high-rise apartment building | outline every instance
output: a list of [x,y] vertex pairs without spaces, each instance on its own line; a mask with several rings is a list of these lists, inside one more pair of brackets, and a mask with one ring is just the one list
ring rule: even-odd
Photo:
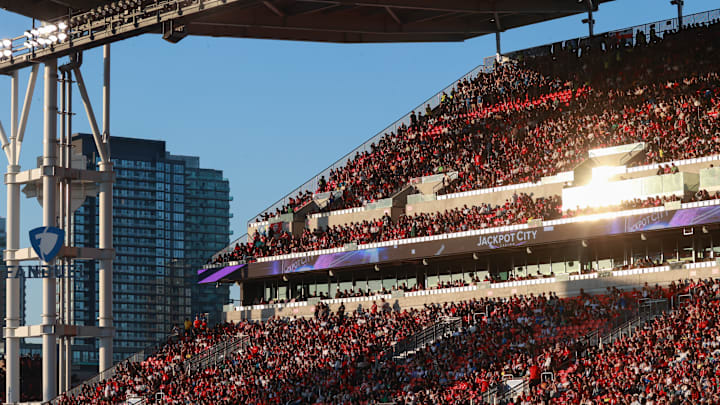
[[[184,319],[207,313],[211,321],[219,319],[223,306],[229,298],[229,286],[198,286],[196,272],[210,256],[227,245],[230,237],[229,182],[222,177],[222,171],[200,168],[199,157],[171,155],[163,141],[113,137],[111,141],[111,155],[116,175],[113,206],[113,230],[115,251],[113,288],[115,337],[114,342],[114,360],[118,361],[166,337],[174,326],[182,327]],[[97,262],[78,262],[77,268],[81,270],[74,278],[74,323],[83,325],[97,325],[98,295]],[[90,196],[74,214],[74,241],[76,246],[98,246],[98,199]],[[98,363],[95,339],[78,339],[73,348],[73,363],[80,365],[90,365]],[[88,169],[94,169],[97,161],[95,146],[91,135],[81,134],[73,136],[74,149],[88,158]]]

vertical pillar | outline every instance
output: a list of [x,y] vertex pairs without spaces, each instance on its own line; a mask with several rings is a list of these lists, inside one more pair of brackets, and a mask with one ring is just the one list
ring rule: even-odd
[[675,0],[671,2],[671,4],[675,4],[677,6],[678,22],[678,29],[681,30],[683,29],[683,13],[682,9],[684,4],[684,0]]
[[[66,158],[63,146],[65,142],[66,117],[65,112],[66,82],[66,72],[62,71],[60,77],[60,107],[59,111],[60,117],[60,134],[59,165],[64,167]],[[61,393],[65,391],[65,352],[64,348],[66,340],[64,336],[58,337],[58,389]],[[65,317],[66,302],[65,297],[65,286],[64,279],[61,279],[58,288],[59,311],[57,321],[58,324],[67,324]],[[64,221],[65,203],[64,199],[65,185],[65,180],[63,179],[58,183],[59,207],[58,227],[62,229],[66,229]],[[61,263],[64,267],[65,259],[61,259]]]
[[[57,396],[57,375],[56,371],[57,363],[57,353],[55,329],[56,317],[56,279],[51,277],[43,278],[42,349],[43,401],[49,401]],[[43,166],[55,166],[57,150],[57,60],[45,61],[44,74],[44,107]],[[43,226],[56,226],[56,177],[50,173],[43,175],[42,181],[43,185]]]
[[[68,70],[66,75],[68,90],[66,107],[67,111],[66,118],[67,122],[66,129],[66,143],[63,148],[66,159],[66,165],[68,168],[72,167],[72,149],[71,145],[72,141],[72,91],[73,75],[72,70]],[[66,245],[71,247],[73,243],[73,216],[71,195],[72,189],[71,180],[67,180],[64,191],[65,193],[63,197],[65,201],[66,211],[65,227]],[[73,302],[74,292],[74,285],[72,277],[68,277],[64,279],[66,285],[67,304],[65,320],[67,324],[74,324]],[[72,338],[68,337],[65,346],[65,384],[64,391],[70,390],[71,385],[72,353]],[[65,259],[69,270],[73,263],[71,259]]]
[[[113,328],[113,312],[112,308],[113,302],[113,266],[112,259],[101,259],[99,273],[99,326],[105,328]],[[100,184],[99,201],[99,249],[113,249],[113,228],[112,219],[113,203],[112,198],[113,184],[109,180]],[[104,68],[103,103],[103,146],[107,152],[107,161],[102,161],[99,165],[100,171],[111,173],[114,169],[109,157],[109,144],[110,140],[109,127],[109,103],[110,89],[109,85],[110,67],[110,45],[103,46]],[[113,337],[109,336],[100,338],[99,353],[99,371],[101,372],[111,367],[113,363]]]
[[499,31],[495,31],[496,47],[496,62],[500,63],[502,60],[501,61],[502,56],[501,51],[501,35]]
[[[6,401],[12,404],[20,401],[20,367],[19,363],[20,349],[20,342],[18,338],[11,337],[5,339],[6,351]],[[13,253],[19,248],[20,188],[19,184],[11,183],[7,185],[7,209],[6,250]],[[6,282],[6,330],[14,332],[20,325],[20,279],[15,277],[7,277]],[[18,125],[18,72],[14,71],[12,76],[11,89],[11,137],[10,156],[8,168],[8,178],[14,181],[14,174],[20,172],[20,167],[14,163],[15,147]],[[6,264],[11,270],[19,264],[17,260],[8,260]]]
[[592,9],[589,9],[588,12],[588,23],[589,33],[589,37],[593,37],[594,35],[594,24],[593,13]]

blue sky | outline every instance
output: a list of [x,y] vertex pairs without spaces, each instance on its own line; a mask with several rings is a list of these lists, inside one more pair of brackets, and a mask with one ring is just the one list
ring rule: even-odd
[[[356,45],[259,40],[189,37],[176,44],[170,44],[154,34],[112,44],[111,135],[165,140],[169,151],[176,154],[198,155],[202,166],[222,170],[229,181],[234,200],[231,205],[233,237],[243,235],[247,220],[372,136],[495,53],[495,36],[486,36],[459,43]],[[602,5],[595,15],[597,33],[674,17],[677,9],[667,0],[618,0]],[[510,51],[586,35],[588,27],[580,22],[586,16],[574,16],[502,33],[503,51]],[[42,118],[42,79],[40,75],[27,127],[21,161],[22,169],[35,167],[35,157],[41,154]],[[101,108],[102,57],[100,49],[85,52],[83,74],[99,120]],[[31,19],[0,10],[0,38],[15,37],[31,26]],[[26,243],[25,233],[43,222],[38,202],[25,200],[21,208],[21,243]],[[10,131],[10,79],[0,76],[0,122]],[[40,283],[34,281],[29,286],[28,323],[40,323]],[[720,7],[718,0],[686,0],[684,15]],[[76,93],[74,132],[91,132]],[[0,187],[0,216],[6,213],[5,187]],[[24,93],[29,69],[21,71],[21,98]]]

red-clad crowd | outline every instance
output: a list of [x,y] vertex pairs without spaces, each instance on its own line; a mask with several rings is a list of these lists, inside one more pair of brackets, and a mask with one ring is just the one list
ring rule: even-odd
[[[716,51],[720,44],[720,24],[693,27],[678,33],[666,33],[665,37],[642,45],[608,49],[586,48],[579,58],[576,51],[532,58],[499,66],[491,73],[481,73],[474,79],[460,81],[449,94],[443,94],[439,106],[411,116],[410,124],[401,126],[396,133],[387,134],[365,152],[358,153],[342,167],[332,171],[328,179],[320,178],[316,192],[343,190],[341,203],[334,208],[359,206],[387,197],[408,184],[412,178],[451,171],[459,171],[459,179],[440,192],[451,192],[533,181],[570,169],[586,158],[589,149],[639,142],[646,142],[646,157],[633,163],[640,164],[703,156],[715,153],[720,142],[720,78],[716,70],[720,57]],[[312,199],[312,192],[306,191],[276,213],[291,212]]]
[[692,291],[690,303],[646,323],[640,331],[631,337],[624,337],[613,344],[600,347],[589,347],[586,353],[559,367],[543,367],[539,370],[554,372],[555,380],[536,385],[519,398],[517,404],[553,403],[586,405],[597,404],[626,404],[635,405],[664,404],[669,405],[692,404],[720,404],[720,299],[720,283],[711,279],[705,281],[691,282],[685,285],[673,285],[665,293],[675,290],[687,293]]
[[[717,367],[720,361],[720,284],[713,280],[671,283],[667,288],[647,286],[627,292],[608,287],[606,294],[591,295],[581,291],[579,297],[559,298],[554,293],[428,305],[418,310],[393,310],[387,302],[347,313],[343,307],[333,314],[325,305],[318,304],[313,319],[280,319],[224,325],[171,343],[144,362],[126,365],[111,379],[83,389],[79,396],[61,399],[60,404],[91,403],[120,403],[130,397],[140,396],[152,403],[177,404],[349,404],[394,403],[398,404],[483,403],[491,391],[503,394],[507,379],[529,380],[529,386],[511,404],[655,404],[718,403]],[[604,334],[637,314],[639,300],[650,298],[678,303],[675,312],[665,312],[645,323],[636,334],[604,346],[591,345],[588,334]],[[462,326],[455,333],[407,356],[392,358],[383,355],[398,341],[445,317],[461,320]],[[239,335],[249,336],[251,343],[219,364],[212,365],[190,376],[181,363],[213,343]],[[677,299],[682,294],[688,299],[684,302]]]
[[251,240],[244,244],[237,244],[233,251],[215,258],[216,263],[238,260],[252,260],[262,257],[291,253],[336,248],[349,243],[365,244],[369,243],[434,235],[524,223],[532,219],[552,219],[561,217],[561,200],[559,196],[533,198],[526,194],[517,194],[500,206],[484,205],[458,208],[432,214],[424,213],[412,215],[401,215],[396,222],[387,215],[375,220],[366,220],[360,223],[352,223],[341,226],[337,225],[328,228],[312,231],[305,229],[299,238],[286,231],[275,233],[271,229],[266,233],[256,233]]
[[700,201],[720,198],[720,191],[711,194],[704,189],[685,199],[675,195],[650,197],[643,199],[638,198],[612,206],[579,208],[563,210],[560,196],[533,198],[525,193],[516,194],[502,205],[494,207],[484,204],[480,206],[465,207],[429,214],[402,215],[394,222],[388,214],[378,219],[343,225],[335,225],[326,229],[304,230],[300,237],[294,237],[289,231],[275,232],[270,228],[267,232],[258,232],[246,243],[237,243],[232,251],[216,256],[212,263],[226,263],[230,261],[241,261],[252,262],[260,258],[292,253],[312,251],[342,247],[346,244],[355,243],[359,245],[377,242],[459,232],[526,223],[533,219],[549,220],[625,210],[658,207],[673,201],[685,202]]

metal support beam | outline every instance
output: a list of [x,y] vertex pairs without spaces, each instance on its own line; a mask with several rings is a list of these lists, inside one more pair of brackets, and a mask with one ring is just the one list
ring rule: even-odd
[[496,60],[499,64],[500,63],[502,59],[501,48],[501,35],[499,31],[495,33],[496,45]]
[[26,125],[36,84],[36,81],[39,68],[39,64],[33,64],[29,79],[24,102],[19,126],[16,133],[11,134],[17,138],[17,142],[14,148],[14,164],[19,164],[19,157],[26,127]]
[[589,36],[592,37],[594,36],[594,24],[595,22],[593,18],[593,12],[591,8],[588,12],[588,22]]
[[[7,337],[5,341],[6,349],[6,402],[11,403],[17,403],[20,399],[20,366],[19,362],[20,350],[20,339]],[[6,250],[19,249],[20,188],[20,184],[7,184],[7,195]],[[8,277],[5,281],[6,285],[6,321],[5,334],[11,334],[20,326],[20,279]],[[12,75],[11,92],[11,123],[10,127],[12,140],[17,130],[17,116],[18,100],[17,83],[18,77],[16,72]],[[20,167],[16,165],[11,151],[8,155],[8,174],[19,173]],[[10,269],[17,265],[17,261],[8,260],[6,264]]]
[[[45,62],[44,73],[44,105],[43,164],[51,166],[56,165],[57,141],[57,60],[50,60]],[[44,333],[42,337],[42,364],[43,386],[43,401],[49,401],[57,397],[57,355],[56,338],[54,331],[50,333]],[[56,193],[57,185],[55,176],[51,174],[44,174],[43,179],[43,226],[56,226]],[[56,278],[43,278],[43,302],[42,325],[47,328],[53,328],[56,322]]]
[[2,147],[3,151],[4,151],[9,162],[13,161],[12,160],[11,152],[8,148],[10,145],[5,131],[3,127],[1,121],[0,123],[0,140]]
[[[113,164],[109,159],[110,145],[110,45],[105,45],[103,49],[104,69],[103,108],[103,142],[98,148],[102,147],[101,156],[101,161],[99,168],[101,172],[113,172]],[[104,259],[100,261],[99,274],[99,327],[104,328],[113,328],[113,313],[112,309],[113,301],[113,259]],[[112,221],[113,201],[113,183],[108,180],[100,184],[99,203],[99,249],[113,249],[113,225]],[[100,337],[99,354],[99,372],[105,371],[113,365],[113,337]],[[81,82],[79,74],[77,83]]]
[[[63,102],[63,113],[62,117],[64,130],[60,149],[63,157],[62,165],[65,171],[71,170],[72,160],[71,138],[72,134],[72,69],[64,69],[63,74],[63,85],[67,87],[67,92]],[[62,226],[65,231],[65,246],[71,246],[73,235],[72,221],[73,217],[72,204],[72,180],[64,177],[61,197],[64,211],[61,215]],[[72,353],[72,338],[64,335],[64,346],[59,349],[63,352],[64,362],[64,379],[60,379],[60,389],[63,393],[68,391],[71,387]],[[63,324],[73,325],[73,293],[74,286],[72,278],[68,277],[62,280],[64,293],[63,299],[64,309]],[[72,259],[65,257],[61,262],[69,269],[73,263]]]
[[270,1],[263,1],[263,4],[274,13],[277,15],[282,17],[286,16],[286,14]]
[[389,7],[385,7],[385,9],[388,13],[393,19],[397,24],[402,25],[403,23],[402,21],[396,13]]
[[684,0],[675,0],[670,4],[674,4],[677,6],[678,24],[679,29],[682,30],[683,28],[683,10]]
[[84,82],[82,75],[78,66],[74,66],[73,70],[75,74],[78,87],[86,112],[91,128],[98,153],[102,161],[107,161],[107,157],[103,145],[102,138],[95,116]]
[[[60,117],[60,144],[65,144],[66,124],[65,114],[66,104],[66,81],[67,71],[61,71],[60,82],[60,107],[59,111]],[[65,365],[67,360],[65,357],[65,348],[66,340],[64,336],[57,336],[58,342],[58,391],[61,393],[66,391],[65,384],[66,377],[65,373],[66,371]],[[65,286],[64,279],[61,279],[58,285],[58,310],[57,324],[65,324],[65,310],[66,306],[65,293]],[[63,195],[66,184],[63,178],[58,184],[59,200],[59,211],[58,224],[61,229],[66,229],[63,222],[65,208]],[[64,167],[65,161],[65,155],[64,150],[61,145],[59,152],[59,165]]]

